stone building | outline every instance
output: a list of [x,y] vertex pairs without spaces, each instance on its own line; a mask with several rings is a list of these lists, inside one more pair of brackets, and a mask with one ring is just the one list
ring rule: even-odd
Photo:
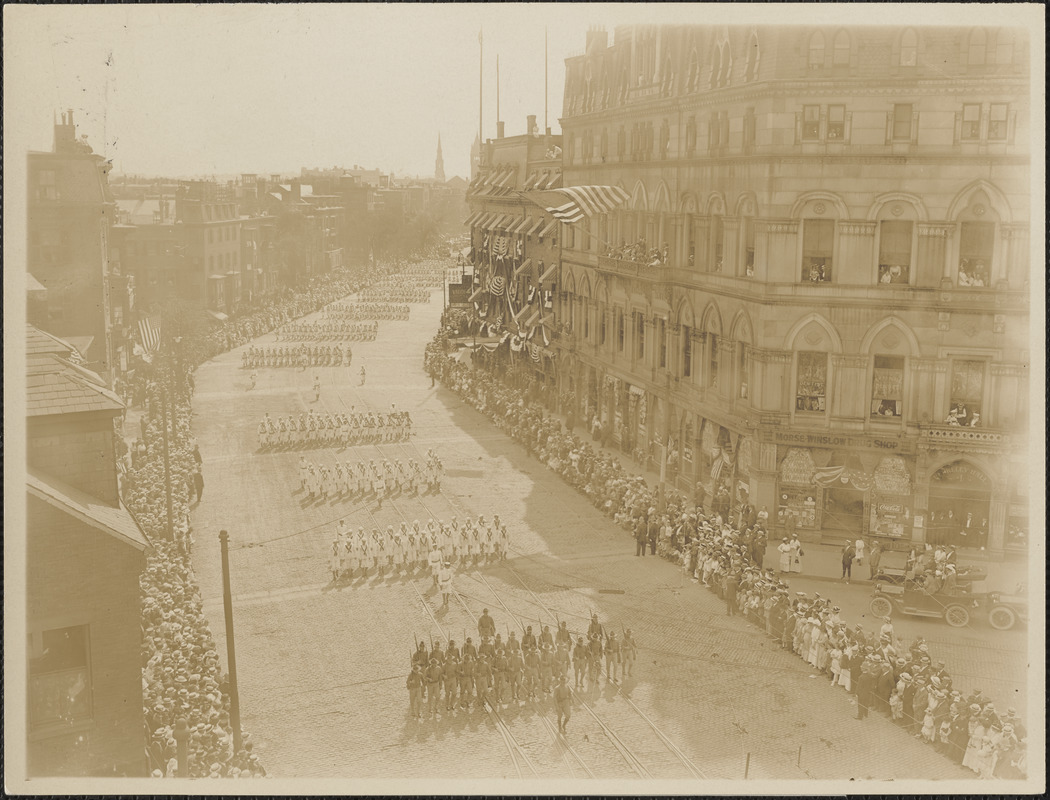
[[582,413],[598,412],[623,449],[647,459],[672,481],[726,510],[745,500],[767,508],[779,527],[792,515],[804,536],[832,538],[863,533],[895,545],[941,541],[1000,553],[1026,547],[1029,326],[1029,40],[1024,30],[947,27],[635,26],[588,33],[584,54],[567,59],[563,120],[565,185],[618,184],[633,197],[621,211],[564,228],[561,315],[573,325],[559,361],[560,381],[580,397]]

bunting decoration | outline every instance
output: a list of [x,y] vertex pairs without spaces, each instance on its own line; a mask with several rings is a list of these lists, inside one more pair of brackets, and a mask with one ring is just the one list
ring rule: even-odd
[[493,276],[490,282],[489,289],[491,294],[498,297],[503,295],[506,285],[506,280],[503,275]]
[[578,222],[584,218],[609,213],[629,199],[630,195],[623,188],[612,186],[573,186],[560,189],[537,192],[528,192],[524,195],[533,202],[542,207],[560,221],[568,223]]

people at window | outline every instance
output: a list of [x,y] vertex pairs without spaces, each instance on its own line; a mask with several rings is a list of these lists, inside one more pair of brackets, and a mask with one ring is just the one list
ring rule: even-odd
[[989,278],[986,266],[984,260],[973,260],[966,258],[961,258],[959,266],[959,271],[958,282],[960,286],[971,287],[984,287],[989,285]]

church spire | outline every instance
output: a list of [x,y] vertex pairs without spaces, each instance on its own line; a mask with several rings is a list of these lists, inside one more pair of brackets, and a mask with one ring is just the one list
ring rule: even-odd
[[436,160],[435,167],[435,179],[441,183],[445,183],[446,179],[444,169],[440,135],[439,133],[438,139]]

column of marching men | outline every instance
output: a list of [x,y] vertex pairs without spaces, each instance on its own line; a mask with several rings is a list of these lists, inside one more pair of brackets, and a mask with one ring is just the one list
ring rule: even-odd
[[323,320],[350,323],[356,320],[405,320],[409,319],[410,307],[405,304],[367,302],[363,303],[333,303],[325,307],[322,312]]
[[380,508],[383,500],[410,492],[414,495],[439,492],[444,469],[441,460],[429,449],[424,460],[407,459],[407,464],[400,459],[392,461],[383,458],[378,464],[374,459],[352,463],[348,461],[336,462],[331,466],[307,461],[305,457],[300,457],[299,470],[299,491],[304,493],[309,500],[347,500],[357,497],[378,500]]
[[339,344],[318,344],[314,343],[295,346],[278,346],[258,347],[254,345],[242,352],[242,368],[273,367],[294,367],[302,369],[313,366],[344,366],[348,367],[352,366],[353,352],[349,345],[343,346]]
[[374,341],[378,330],[378,322],[374,320],[370,322],[351,322],[344,320],[288,323],[274,332],[277,341],[293,342],[340,341]]
[[[267,411],[257,427],[259,449],[269,451],[324,447],[403,442],[408,440],[412,432],[412,420],[408,412],[394,410],[388,413],[371,411],[357,413],[352,406],[350,411],[345,413],[323,413],[310,410],[301,414],[272,417]],[[315,393],[319,392],[319,381],[315,381]]]
[[446,594],[446,604],[454,566],[473,566],[505,559],[508,549],[508,531],[496,514],[489,522],[482,514],[475,522],[467,518],[462,524],[454,516],[447,525],[444,520],[429,519],[424,526],[417,519],[411,523],[401,522],[397,530],[392,525],[383,530],[373,526],[369,532],[360,526],[356,531],[344,520],[339,520],[329,553],[329,567],[333,581],[353,580],[374,574],[379,577],[406,575],[412,576],[421,570],[429,571],[434,581]]
[[411,670],[406,680],[409,697],[409,717],[433,719],[441,713],[447,717],[458,710],[482,710],[486,705],[497,710],[505,705],[553,701],[558,717],[560,731],[566,732],[572,708],[572,689],[592,691],[599,687],[604,666],[606,684],[617,684],[633,676],[638,647],[630,629],[623,631],[620,637],[600,624],[596,614],[592,617],[586,634],[573,634],[562,620],[553,633],[549,626],[527,626],[519,641],[515,631],[509,630],[506,639],[497,631],[495,622],[486,608],[478,620],[478,642],[468,635],[461,646],[452,638],[442,647],[440,643],[420,641],[410,657]]

